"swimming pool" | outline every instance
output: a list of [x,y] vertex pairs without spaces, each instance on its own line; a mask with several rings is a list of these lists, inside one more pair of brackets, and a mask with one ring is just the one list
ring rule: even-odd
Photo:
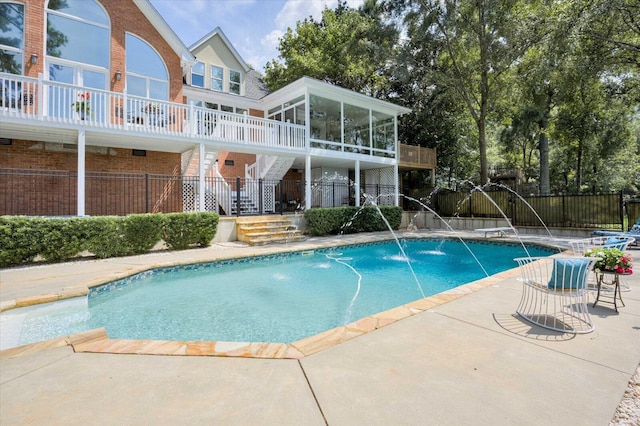
[[[424,297],[437,293],[486,276],[462,242],[451,240],[421,240],[402,241],[403,247],[417,278],[417,282],[395,241],[244,259],[153,270],[93,289],[87,298],[79,298],[46,306],[32,307],[21,315],[18,342],[24,344],[104,326],[110,338],[165,340],[291,342]],[[512,259],[526,254],[520,245],[467,242],[469,247],[490,275],[516,266]],[[528,246],[531,256],[548,255],[557,251],[537,246]]]

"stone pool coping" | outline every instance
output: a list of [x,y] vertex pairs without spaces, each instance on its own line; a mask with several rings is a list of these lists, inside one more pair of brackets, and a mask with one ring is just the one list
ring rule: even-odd
[[[126,354],[238,357],[253,358],[284,359],[299,359],[335,346],[362,335],[511,278],[519,276],[518,267],[453,288],[441,293],[399,306],[288,344],[282,343],[249,342],[197,341],[177,341],[110,339],[103,328],[91,330],[80,333],[7,349],[0,351],[0,359],[16,357],[63,346],[71,346],[75,352]],[[205,262],[208,260],[186,261],[174,260],[160,264],[142,265],[136,268],[129,267],[124,274],[93,279],[85,286],[76,286],[64,287],[59,291],[1,301],[0,312],[10,309],[57,301],[75,297],[86,296],[91,288],[152,269]],[[333,238],[314,243],[310,248],[307,244],[290,244],[285,247],[274,247],[265,254],[274,254],[389,240],[391,233],[359,234],[350,238],[342,238],[337,241]],[[443,236],[435,233],[401,233],[402,238],[427,239]],[[246,257],[258,256],[266,253],[259,253],[254,250],[247,250],[253,253],[215,257],[207,261],[215,261]],[[550,242],[531,241],[527,239],[522,241],[549,246]],[[501,240],[493,238],[492,242],[507,241],[513,243],[512,237]],[[465,241],[487,241],[465,236]]]

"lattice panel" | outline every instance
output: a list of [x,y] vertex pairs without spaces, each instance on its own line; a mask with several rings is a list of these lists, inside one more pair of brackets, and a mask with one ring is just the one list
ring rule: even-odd
[[205,211],[210,212],[217,212],[217,206],[218,206],[216,193],[212,190],[208,188],[206,189],[205,190]]
[[[188,212],[194,212],[199,211],[199,183],[193,182],[185,182],[183,185],[183,211]],[[205,211],[212,212],[217,212],[217,197],[215,191],[210,187],[205,189]]]
[[396,193],[394,184],[395,180],[394,168],[389,167],[379,169],[380,183],[382,190],[380,191],[380,195],[378,203],[380,205],[386,205],[391,206],[395,204]]
[[197,211],[198,205],[198,191],[197,184],[190,182],[183,182],[183,211],[188,212],[192,212]]
[[263,189],[263,212],[275,212],[275,185],[264,184]]
[[394,167],[385,167],[387,168],[370,169],[366,170],[361,173],[361,184],[363,187],[363,192],[375,198],[378,205],[395,205],[395,200],[396,196],[395,191],[395,182]]

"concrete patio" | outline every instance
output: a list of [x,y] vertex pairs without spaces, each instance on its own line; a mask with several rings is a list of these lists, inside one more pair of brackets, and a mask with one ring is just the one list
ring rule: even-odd
[[[628,279],[632,291],[622,293],[625,305],[616,313],[610,305],[589,306],[597,330],[585,335],[562,334],[533,326],[515,315],[522,287],[512,273],[510,278],[493,280],[489,286],[299,359],[271,359],[200,356],[128,355],[100,353],[75,353],[71,345],[17,354],[9,350],[0,352],[0,424],[148,424],[373,425],[462,424],[523,425],[608,425],[640,361],[640,278],[637,273]],[[76,291],[78,287],[95,285],[147,267],[199,261],[361,241],[365,236],[320,239],[280,246],[251,247],[229,243],[198,250],[156,253],[134,257],[0,270],[0,298],[4,309],[25,298]],[[640,250],[630,250],[638,262]]]

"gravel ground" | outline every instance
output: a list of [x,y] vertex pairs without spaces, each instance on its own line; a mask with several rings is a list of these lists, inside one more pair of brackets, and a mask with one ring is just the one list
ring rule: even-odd
[[609,426],[635,426],[640,425],[640,366],[639,366],[630,381],[629,385],[617,410]]

